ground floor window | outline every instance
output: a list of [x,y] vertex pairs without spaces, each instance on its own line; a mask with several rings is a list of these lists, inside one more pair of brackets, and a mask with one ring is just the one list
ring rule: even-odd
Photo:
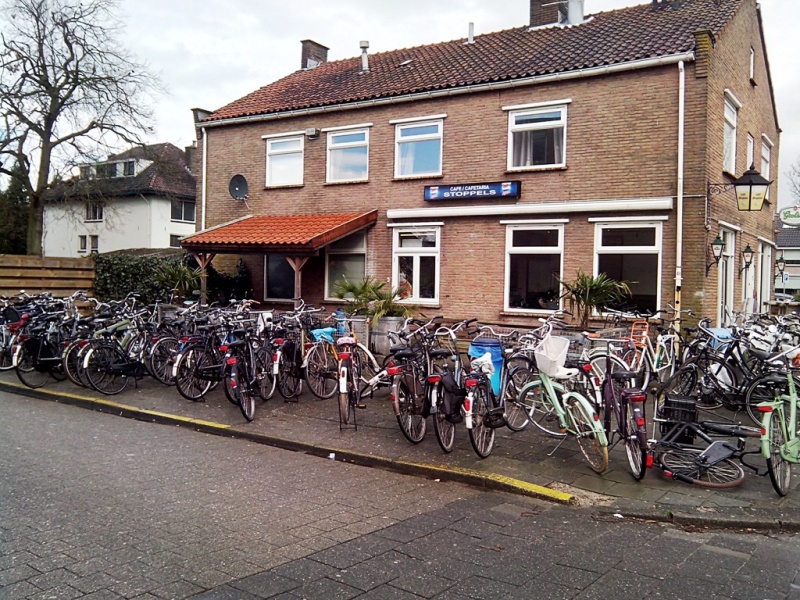
[[505,310],[558,310],[560,306],[559,293],[559,279],[562,273],[563,241],[563,227],[550,224],[540,225],[508,225],[506,235],[506,305]]
[[395,229],[393,237],[393,288],[399,289],[404,300],[420,303],[437,303],[439,296],[440,243],[440,227],[431,228]]
[[337,283],[346,279],[351,282],[357,283],[365,279],[366,259],[366,232],[359,232],[333,243],[327,247],[325,255],[326,260],[325,267],[325,295],[327,300],[335,298]]
[[295,276],[294,271],[284,255],[276,254],[265,255],[264,264],[264,300],[276,299],[283,300],[292,300],[295,296],[294,290],[295,280]]
[[595,274],[604,273],[612,279],[626,282],[631,289],[632,297],[625,301],[626,305],[642,311],[653,311],[659,308],[661,272],[661,252],[662,230],[661,223],[619,222],[621,223],[597,223],[595,234],[596,264]]

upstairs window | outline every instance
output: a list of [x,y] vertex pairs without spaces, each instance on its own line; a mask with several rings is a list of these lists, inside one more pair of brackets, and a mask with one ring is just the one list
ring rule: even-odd
[[90,179],[92,176],[92,170],[91,166],[86,165],[88,166],[81,166],[80,169],[80,178],[83,179]]
[[106,163],[97,165],[96,168],[97,178],[113,178],[117,177],[117,165],[116,161],[111,163]]
[[747,151],[746,164],[745,166],[749,168],[749,166],[754,164],[755,138],[750,134],[748,134],[747,139]]
[[195,201],[183,200],[173,200],[171,210],[171,221],[177,221],[195,223],[195,210],[196,206]]
[[508,164],[509,170],[545,167],[559,167],[565,165],[566,106],[549,106],[534,109],[511,111],[509,115]]
[[442,175],[442,140],[443,120],[404,123],[396,125],[395,178]]
[[88,202],[85,207],[85,221],[103,221],[104,215],[104,207],[102,203],[92,202]]
[[266,179],[268,187],[295,185],[303,185],[304,138],[301,134],[297,136],[267,139],[267,168]]
[[367,129],[328,132],[328,149],[327,182],[362,181],[368,180],[368,159],[369,133]]
[[131,177],[135,175],[135,161],[131,160],[123,162],[124,172],[124,176]]
[[726,97],[724,101],[724,130],[723,134],[724,138],[723,155],[723,170],[729,174],[736,175],[736,144],[737,126],[738,108],[730,98]]
[[[761,167],[760,171],[763,177],[770,181],[771,159],[771,151],[772,143],[762,137],[761,158]],[[769,199],[770,195],[769,188],[768,186],[766,198]]]

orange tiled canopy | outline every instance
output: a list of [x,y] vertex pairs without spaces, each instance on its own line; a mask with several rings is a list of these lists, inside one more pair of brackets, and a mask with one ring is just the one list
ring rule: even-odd
[[181,240],[181,246],[187,250],[197,252],[230,253],[277,253],[301,256],[315,254],[323,247],[348,235],[373,224],[377,221],[377,210],[365,213],[325,214],[278,216],[250,216],[213,227],[189,236]]

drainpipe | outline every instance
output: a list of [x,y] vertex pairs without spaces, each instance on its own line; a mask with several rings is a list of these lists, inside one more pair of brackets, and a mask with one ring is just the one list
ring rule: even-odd
[[201,182],[201,226],[200,231],[205,230],[206,226],[206,200],[207,192],[206,194],[207,186],[207,159],[208,145],[207,130],[204,126],[201,130],[202,132],[203,156]]
[[[678,132],[677,185],[677,222],[676,245],[675,289],[674,304],[676,309],[681,310],[682,270],[683,217],[683,204],[684,198],[683,194],[684,180],[684,139],[685,117],[685,65],[683,59],[678,62],[679,76],[679,109]],[[677,324],[680,328],[680,319]]]

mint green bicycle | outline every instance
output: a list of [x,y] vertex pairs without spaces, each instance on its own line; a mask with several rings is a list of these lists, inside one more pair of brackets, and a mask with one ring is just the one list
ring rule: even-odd
[[798,400],[797,383],[791,371],[787,369],[786,374],[775,373],[776,383],[782,384],[774,386],[776,390],[784,389],[783,385],[788,384],[788,393],[776,394],[775,400],[759,403],[757,409],[762,415],[761,442],[761,454],[766,459],[768,472],[775,491],[781,496],[787,495],[790,489],[792,465],[800,462],[800,439],[797,433],[798,426],[797,415]]

